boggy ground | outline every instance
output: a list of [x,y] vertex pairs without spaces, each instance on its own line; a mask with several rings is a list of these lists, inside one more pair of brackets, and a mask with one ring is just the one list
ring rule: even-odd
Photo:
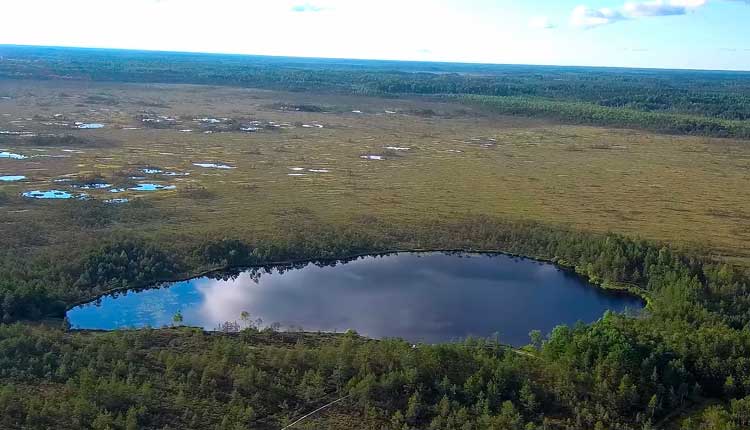
[[[247,238],[270,233],[289,225],[315,222],[348,225],[376,220],[405,226],[418,225],[426,219],[447,219],[476,214],[537,221],[598,232],[610,231],[692,246],[704,246],[736,261],[750,263],[750,146],[747,141],[658,135],[639,131],[560,125],[540,121],[501,117],[458,104],[431,99],[405,99],[276,92],[224,87],[67,82],[1,81],[0,86],[0,131],[0,149],[30,157],[22,160],[0,158],[0,175],[26,175],[26,181],[0,183],[0,234],[11,248],[65,246],[125,228],[166,238],[208,235]],[[73,206],[86,203],[36,200],[20,197],[21,192],[53,189],[84,193],[97,200],[130,199],[128,203],[112,203],[112,211],[126,213],[111,223],[85,223],[70,214]],[[144,191],[126,190],[142,182],[176,187],[172,190]],[[111,184],[110,188],[81,190],[70,185]],[[76,123],[103,123],[102,129],[78,129]],[[73,136],[80,139],[38,139],[46,135]],[[218,164],[232,168],[199,167],[195,164]],[[111,188],[126,189],[120,193],[110,193]]]

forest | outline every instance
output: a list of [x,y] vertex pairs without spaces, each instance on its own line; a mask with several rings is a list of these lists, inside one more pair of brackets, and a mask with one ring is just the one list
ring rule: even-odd
[[[281,333],[247,324],[222,334],[184,328],[101,333],[65,331],[60,312],[68,305],[119,288],[135,288],[176,276],[194,267],[234,267],[301,258],[322,259],[399,247],[392,234],[381,237],[325,234],[305,235],[252,244],[227,239],[199,244],[190,255],[181,257],[147,240],[115,241],[98,246],[74,264],[44,264],[3,258],[4,272],[17,268],[2,284],[4,324],[0,330],[0,412],[5,426],[78,428],[88,422],[94,429],[171,428],[279,428],[323,401],[348,396],[342,417],[329,419],[361,420],[365,428],[502,429],[629,429],[658,428],[685,409],[698,405],[714,405],[684,423],[682,429],[743,428],[750,418],[750,334],[750,284],[744,269],[654,243],[613,235],[596,235],[481,217],[458,223],[434,224],[408,238],[428,247],[455,246],[470,249],[495,249],[552,260],[575,269],[600,285],[626,285],[649,299],[649,311],[635,316],[608,314],[594,325],[560,326],[547,337],[531,332],[527,354],[517,354],[491,339],[471,339],[455,344],[413,346],[403,341],[370,341],[354,334],[332,335]],[[19,318],[41,320],[43,324],[12,323]],[[43,272],[30,277],[34,268]]]

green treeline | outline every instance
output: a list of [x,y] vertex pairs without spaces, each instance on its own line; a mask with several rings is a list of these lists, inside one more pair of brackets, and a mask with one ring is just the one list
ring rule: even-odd
[[297,91],[330,92],[387,96],[412,95],[470,95],[496,97],[491,104],[502,113],[550,118],[567,122],[609,126],[633,127],[661,132],[726,137],[748,138],[750,115],[750,73],[737,72],[659,70],[540,66],[486,65],[405,62],[309,59],[248,56],[50,48],[0,47],[0,53],[6,58],[0,64],[0,78],[94,80],[99,81],[183,83],[238,86]]
[[[19,319],[37,319],[47,316],[61,316],[65,306],[96,298],[111,290],[146,287],[164,281],[186,277],[209,270],[263,265],[278,262],[301,260],[325,260],[402,248],[451,249],[456,248],[498,250],[547,259],[561,259],[571,265],[586,268],[593,263],[597,269],[588,275],[614,282],[634,282],[645,288],[643,253],[647,247],[644,241],[634,250],[621,249],[617,251],[619,270],[609,274],[610,261],[598,262],[601,258],[613,258],[613,249],[604,254],[601,248],[625,240],[612,235],[612,242],[602,241],[599,236],[546,228],[533,223],[515,223],[477,217],[456,223],[434,223],[407,229],[340,228],[335,226],[317,226],[304,233],[296,231],[251,243],[235,239],[194,239],[178,249],[144,238],[133,237],[129,234],[120,234],[91,243],[75,251],[65,249],[64,256],[48,251],[31,258],[8,249],[0,260],[0,308],[4,322],[12,322]],[[109,217],[99,211],[111,209],[105,205],[74,205],[70,210],[89,225],[97,225],[100,215],[103,223]]]
[[516,97],[464,96],[459,99],[468,103],[486,107],[500,114],[517,116],[549,118],[566,123],[642,129],[664,133],[746,139],[750,138],[750,121],[727,120],[701,116],[649,111],[641,111],[630,108],[618,108],[598,105],[593,103],[558,101],[532,98]]
[[[253,242],[236,239],[194,239],[181,241],[179,248],[153,239],[139,238],[127,233],[119,233],[86,245],[77,250],[65,250],[63,256],[50,249],[31,257],[7,250],[0,261],[0,308],[5,322],[61,315],[61,310],[76,303],[94,299],[112,290],[143,288],[160,282],[188,277],[208,271],[302,260],[334,260],[355,255],[402,249],[438,249],[495,250],[553,261],[574,268],[596,282],[629,285],[648,296],[659,292],[667,285],[679,283],[690,287],[699,295],[692,298],[732,312],[721,312],[734,327],[740,327],[750,320],[746,302],[735,285],[736,269],[722,263],[719,270],[724,276],[715,285],[727,290],[726,296],[734,298],[731,303],[722,301],[693,286],[694,281],[704,285],[714,278],[719,264],[698,255],[684,255],[664,246],[644,240],[555,228],[532,222],[515,222],[480,216],[475,216],[456,222],[426,222],[420,226],[399,227],[372,226],[364,229],[354,225],[343,227],[331,225],[308,226],[306,231],[295,230]],[[89,209],[75,215],[86,218],[89,223],[95,222],[98,210]],[[672,274],[672,278],[664,279],[664,273]]]
[[589,276],[594,282],[625,284],[650,296],[650,308],[639,316],[608,314],[595,324],[556,328],[546,339],[532,334],[525,355],[514,352],[490,340],[470,340],[459,344],[414,346],[402,341],[368,341],[351,334],[342,336],[276,333],[249,327],[237,333],[209,334],[190,329],[97,333],[73,332],[42,326],[8,324],[0,326],[0,426],[31,428],[252,428],[276,428],[327,401],[351,394],[338,412],[353,425],[376,429],[656,429],[672,412],[713,402],[718,405],[688,421],[685,428],[741,428],[746,422],[750,391],[750,281],[740,269],[658,244],[614,235],[598,235],[552,228],[538,224],[506,222],[480,216],[454,223],[438,222],[403,230],[318,227],[252,243],[231,239],[208,240],[190,245],[192,252],[179,252],[143,239],[114,239],[102,242],[64,265],[49,257],[39,260],[4,262],[0,287],[4,318],[9,322],[17,318],[40,317],[83,299],[91,299],[113,288],[139,287],[207,268],[251,265],[298,258],[323,259],[402,247],[429,248],[497,249],[557,261]]

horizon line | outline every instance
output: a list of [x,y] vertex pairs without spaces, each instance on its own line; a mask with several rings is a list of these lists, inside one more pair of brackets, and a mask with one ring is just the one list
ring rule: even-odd
[[538,67],[581,68],[612,69],[655,71],[717,72],[732,73],[750,73],[750,69],[673,68],[661,67],[608,66],[579,64],[544,64],[510,63],[476,62],[433,60],[410,60],[379,58],[326,57],[259,54],[224,52],[189,51],[158,49],[85,46],[55,45],[35,45],[4,43],[0,43],[0,48],[8,47],[13,48],[28,48],[69,49],[76,50],[137,52],[155,54],[161,53],[168,54],[194,54],[210,56],[214,55],[248,57],[279,58],[342,61],[390,62],[397,63],[422,63],[448,65],[503,66]]

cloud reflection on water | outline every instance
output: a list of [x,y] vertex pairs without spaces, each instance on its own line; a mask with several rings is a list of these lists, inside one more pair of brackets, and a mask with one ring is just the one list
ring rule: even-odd
[[[147,291],[116,299],[104,299],[100,318],[115,319],[119,325],[167,325],[177,310],[182,312],[185,324],[214,329],[226,321],[240,321],[240,314],[247,310],[253,320],[260,317],[266,325],[277,322],[285,326],[300,326],[309,331],[341,331],[351,328],[370,337],[401,337],[414,341],[436,342],[454,340],[468,335],[487,336],[499,331],[502,341],[520,345],[526,343],[531,329],[548,331],[558,324],[596,320],[608,309],[621,310],[626,307],[641,307],[636,299],[611,295],[587,285],[579,278],[559,270],[553,265],[505,256],[426,254],[403,254],[362,258],[348,263],[321,267],[311,264],[298,269],[273,270],[260,276],[245,272],[233,279],[223,280],[204,278],[178,283],[170,288]],[[80,315],[79,322],[97,324],[96,315]]]

